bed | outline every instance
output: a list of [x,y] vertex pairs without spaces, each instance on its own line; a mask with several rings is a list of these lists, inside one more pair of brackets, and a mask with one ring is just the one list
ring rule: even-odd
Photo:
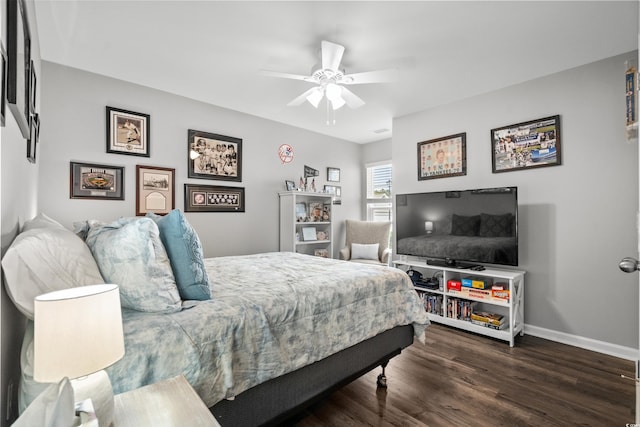
[[[163,227],[158,218],[124,218],[109,224],[87,222],[76,230],[86,241],[49,219],[27,224],[3,259],[3,267],[10,296],[18,308],[29,317],[33,294],[54,289],[42,289],[61,278],[60,286],[93,284],[107,276],[120,280],[126,355],[107,370],[116,394],[183,374],[222,425],[263,425],[280,423],[324,394],[387,361],[413,342],[414,338],[422,339],[429,321],[407,275],[392,267],[374,266],[285,252],[197,259],[199,241],[181,213],[176,211],[183,228],[175,241],[193,250],[181,264],[201,279],[198,287],[174,291],[167,278],[169,269],[176,280],[181,274],[175,262],[178,257],[168,241],[160,239]],[[23,345],[20,406],[23,410],[43,386],[31,380],[32,327],[28,327]],[[46,273],[49,278],[33,288],[25,289],[24,282],[37,281]],[[150,256],[162,259],[164,267],[150,262]],[[208,298],[185,299],[185,292],[194,298],[203,292]],[[138,265],[123,270],[122,260]],[[121,257],[115,267],[108,265],[114,256]],[[39,265],[33,265],[34,256],[40,259]],[[58,258],[58,265],[49,259]],[[23,259],[28,251],[30,259]],[[48,260],[42,268],[42,259]]]

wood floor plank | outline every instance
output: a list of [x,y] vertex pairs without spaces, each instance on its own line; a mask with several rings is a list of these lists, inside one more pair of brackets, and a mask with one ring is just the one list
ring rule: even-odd
[[376,369],[349,384],[309,409],[294,425],[301,427],[336,426],[414,426],[418,427],[481,426],[622,426],[635,420],[635,387],[633,382],[621,378],[620,374],[633,377],[635,373],[634,362],[530,336],[518,337],[513,349],[505,342],[435,324],[427,329],[426,344],[416,343],[391,360],[387,368],[388,390],[376,389],[375,381],[381,369]]

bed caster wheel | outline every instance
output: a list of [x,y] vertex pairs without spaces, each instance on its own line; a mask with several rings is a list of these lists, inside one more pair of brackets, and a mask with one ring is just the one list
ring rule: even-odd
[[385,375],[384,374],[380,374],[377,378],[377,386],[380,388],[387,388],[387,379]]

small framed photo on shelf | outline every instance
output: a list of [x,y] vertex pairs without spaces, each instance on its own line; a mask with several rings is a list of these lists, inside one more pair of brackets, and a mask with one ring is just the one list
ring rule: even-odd
[[340,170],[339,168],[331,167],[327,167],[327,181],[332,182],[340,182]]
[[245,212],[245,189],[242,187],[233,187],[204,185],[184,184],[185,194],[185,212]]
[[85,163],[70,162],[70,198],[102,199],[105,200],[124,200],[124,167]]
[[461,133],[417,143],[418,154],[418,180],[424,180],[451,177],[466,175],[466,133]]
[[492,172],[495,173],[559,165],[561,164],[560,115],[548,117],[498,128],[491,130],[492,154]]
[[295,182],[291,180],[285,180],[285,187],[287,191],[295,191],[296,189]]
[[303,241],[316,241],[317,239],[317,234],[316,227],[303,227],[302,229],[302,233]]
[[150,212],[160,215],[165,215],[174,209],[175,201],[175,169],[140,165],[136,165],[136,215],[139,216],[145,215]]
[[296,219],[297,222],[306,222],[308,219],[307,211],[307,207],[306,203],[302,202],[298,202],[295,207],[295,211]]
[[107,145],[106,153],[111,153],[133,155],[145,157],[150,157],[150,115],[106,106],[106,117],[107,129],[106,133]]

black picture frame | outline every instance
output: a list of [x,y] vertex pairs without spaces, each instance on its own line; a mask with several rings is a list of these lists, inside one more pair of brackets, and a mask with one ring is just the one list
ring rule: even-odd
[[561,128],[559,115],[546,117],[492,129],[491,133],[492,173],[498,173],[561,165]]
[[417,145],[418,180],[425,180],[461,176],[466,175],[466,132],[456,134],[420,142]]
[[24,139],[28,139],[30,135],[30,123],[31,113],[29,100],[30,92],[30,80],[31,72],[30,67],[31,59],[30,55],[31,45],[31,38],[26,8],[23,0],[7,0],[7,102]]
[[146,114],[118,108],[106,106],[106,153],[122,154],[145,157],[150,157],[150,115]]
[[245,188],[241,187],[220,186],[208,185],[184,184],[184,192],[185,196],[184,207],[184,212],[245,212]]
[[1,63],[0,68],[0,72],[2,73],[0,77],[1,81],[0,82],[0,126],[4,127],[6,123],[6,115],[7,93],[7,55],[5,49],[0,42],[0,59]]
[[296,190],[296,186],[294,181],[290,180],[285,180],[285,187],[287,191],[294,191]]
[[242,182],[242,139],[228,136],[190,129],[189,128],[187,142],[188,177],[193,178],[215,180],[233,181]]
[[340,182],[340,170],[339,168],[331,167],[327,167],[327,181],[330,182]]
[[40,121],[39,115],[40,114],[36,113],[32,115],[30,122],[30,135],[27,141],[27,157],[28,161],[35,164],[36,160],[37,145],[39,141]]
[[74,162],[70,162],[70,198],[77,199],[124,200],[124,167],[98,164]]

